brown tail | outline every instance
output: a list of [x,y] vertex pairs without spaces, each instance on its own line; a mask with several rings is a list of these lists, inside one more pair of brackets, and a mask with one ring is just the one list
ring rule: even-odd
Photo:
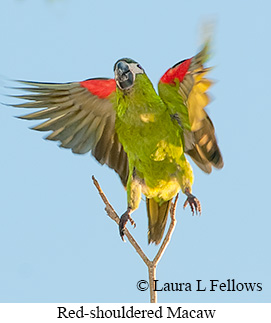
[[149,229],[148,234],[148,244],[152,243],[159,244],[162,238],[165,228],[167,220],[167,217],[171,203],[172,199],[168,201],[165,201],[163,204],[159,205],[154,199],[150,199],[146,198],[147,211],[148,215],[148,225]]

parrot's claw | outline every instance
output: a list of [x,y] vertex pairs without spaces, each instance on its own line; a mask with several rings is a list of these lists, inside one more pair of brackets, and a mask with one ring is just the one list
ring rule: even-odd
[[192,215],[194,215],[195,211],[197,215],[199,213],[201,216],[201,205],[198,199],[193,195],[187,191],[185,193],[187,196],[187,198],[183,206],[184,210],[189,202],[190,208],[191,206]]
[[122,240],[125,241],[124,238],[124,230],[128,221],[129,220],[132,226],[133,225],[135,229],[136,225],[134,221],[131,217],[130,215],[131,211],[129,208],[125,213],[121,216],[119,224],[119,229],[120,235]]

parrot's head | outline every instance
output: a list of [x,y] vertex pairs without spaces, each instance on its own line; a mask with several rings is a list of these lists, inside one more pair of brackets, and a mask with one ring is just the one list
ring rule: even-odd
[[114,68],[115,77],[116,83],[117,85],[120,90],[127,90],[133,87],[136,77],[139,74],[143,74],[145,73],[142,67],[135,61],[131,59],[127,58],[122,58],[115,63]]

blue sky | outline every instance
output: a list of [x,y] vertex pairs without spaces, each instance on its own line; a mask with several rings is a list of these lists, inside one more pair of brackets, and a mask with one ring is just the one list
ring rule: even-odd
[[[213,101],[207,109],[214,123],[225,163],[224,169],[207,176],[193,164],[195,179],[193,191],[202,203],[202,217],[192,217],[190,211],[181,209],[185,198],[181,194],[177,210],[177,225],[172,240],[157,269],[157,278],[161,282],[189,282],[194,286],[196,279],[207,283],[213,278],[223,283],[232,278],[239,283],[263,283],[261,292],[158,292],[158,302],[271,302],[270,229],[271,225],[270,200],[270,89],[270,5],[268,1],[141,1],[129,1],[11,0],[0,3],[0,70],[1,102],[12,102],[2,94],[14,93],[2,86],[9,84],[4,78],[57,82],[78,81],[93,77],[113,77],[113,65],[120,57],[130,57],[140,62],[155,85],[165,70],[180,60],[195,55],[200,48],[201,23],[210,19],[216,21],[212,58],[209,64],[215,67],[210,76],[217,81],[211,90]],[[0,105],[1,162],[0,177],[0,302],[148,302],[150,293],[136,290],[137,281],[148,278],[147,268],[129,244],[120,240],[117,227],[105,214],[104,207],[91,181],[91,175],[95,175],[116,211],[120,214],[126,209],[126,194],[116,174],[105,166],[101,167],[90,155],[77,156],[53,143],[43,140],[44,134],[28,129],[38,123],[22,121],[13,117],[25,112]],[[138,226],[130,230],[150,258],[155,255],[157,247],[147,245],[147,219],[145,206],[142,202],[140,208],[132,215]]]

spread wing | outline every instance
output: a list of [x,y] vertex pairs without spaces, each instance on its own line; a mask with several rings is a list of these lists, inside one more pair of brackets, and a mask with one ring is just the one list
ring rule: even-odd
[[106,164],[118,173],[124,186],[126,186],[128,175],[128,163],[127,156],[119,140],[115,131],[115,111],[113,106],[114,102],[116,86],[115,80],[111,79],[90,79],[85,81],[60,84],[58,83],[44,83],[19,81],[24,87],[17,88],[28,92],[28,94],[16,96],[18,98],[28,100],[28,102],[12,106],[19,108],[31,108],[39,110],[19,118],[30,120],[43,120],[43,122],[32,129],[42,131],[52,131],[45,139],[56,141],[60,141],[60,147],[69,148],[76,154],[83,154],[90,151],[99,163]]
[[216,140],[214,127],[212,121],[204,109],[210,100],[206,92],[213,83],[204,76],[209,72],[210,68],[206,68],[204,64],[208,57],[208,44],[207,42],[202,51],[192,58],[179,62],[167,71],[160,80],[158,85],[159,95],[169,108],[172,118],[177,120],[183,131],[185,151],[204,172],[209,173],[212,171],[212,166],[218,168],[222,168],[224,164],[222,156]]

